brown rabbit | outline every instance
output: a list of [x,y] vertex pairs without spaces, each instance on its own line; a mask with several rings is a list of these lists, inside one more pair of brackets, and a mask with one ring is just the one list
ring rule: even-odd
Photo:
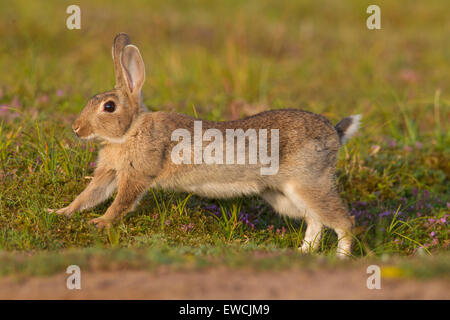
[[[159,188],[191,192],[201,196],[219,198],[259,194],[281,214],[296,218],[304,218],[307,224],[306,235],[300,250],[306,252],[317,248],[323,225],[335,230],[339,238],[337,254],[341,256],[350,255],[352,239],[351,232],[353,221],[335,189],[334,177],[337,154],[340,146],[358,130],[360,115],[345,118],[335,127],[323,116],[300,110],[285,110],[267,111],[241,120],[222,122],[204,121],[180,114],[163,112],[148,112],[143,104],[141,91],[145,78],[144,62],[137,47],[131,44],[128,35],[121,33],[115,37],[112,53],[115,67],[116,85],[113,90],[92,97],[72,126],[77,136],[83,139],[99,138],[103,142],[93,179],[84,191],[67,207],[48,211],[69,216],[76,212],[91,208],[109,198],[117,189],[117,196],[104,215],[89,221],[99,227],[109,226],[113,221],[117,221],[133,209],[148,188]],[[188,153],[183,163],[176,163],[173,158],[174,150],[179,144],[173,133],[180,129],[195,137],[200,122],[200,136],[212,128],[216,138],[221,134],[226,135],[232,129],[268,131],[279,134],[268,138],[267,142],[272,146],[271,153],[276,155],[277,169],[273,174],[262,174],[262,169],[267,167],[267,162],[263,164],[250,161],[249,151],[255,142],[248,137],[248,150],[244,149],[244,158],[248,163],[230,161],[214,163],[194,160],[199,153],[206,152],[207,145],[194,148],[194,154]],[[243,148],[230,151],[233,160]],[[228,140],[222,143],[224,148],[228,148]],[[259,149],[257,155],[261,156],[265,149]],[[213,156],[221,156],[216,149]]]

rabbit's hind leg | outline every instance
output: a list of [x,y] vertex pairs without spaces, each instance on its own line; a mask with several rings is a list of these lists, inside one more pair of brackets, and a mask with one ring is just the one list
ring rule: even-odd
[[268,190],[261,193],[261,197],[267,202],[280,214],[295,218],[304,217],[300,211],[284,194],[279,191],[272,190]]
[[307,253],[316,250],[320,242],[322,227],[322,223],[316,219],[313,218],[314,214],[311,214],[311,210],[304,202],[297,199],[295,203],[282,192],[270,190],[271,191],[266,191],[261,194],[262,198],[268,202],[278,213],[294,218],[305,218],[307,225],[307,227],[304,239],[302,245],[299,249],[303,252]]
[[293,182],[286,184],[284,192],[289,199],[299,208],[307,208],[306,220],[311,231],[307,229],[304,242],[300,250],[306,250],[311,245],[306,242],[315,243],[320,237],[319,231],[323,225],[333,229],[337,233],[338,239],[337,256],[343,257],[351,254],[352,237],[351,232],[353,223],[339,196],[333,187],[331,182],[327,184],[308,186]]
[[301,252],[306,253],[311,252],[317,250],[320,243],[323,225],[321,222],[307,215],[305,218],[307,224],[307,228],[306,230],[304,239],[300,248],[299,249]]

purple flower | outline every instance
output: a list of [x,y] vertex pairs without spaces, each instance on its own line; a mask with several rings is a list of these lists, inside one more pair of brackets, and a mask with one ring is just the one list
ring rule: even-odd
[[213,204],[205,207],[203,208],[208,211],[214,215],[218,217],[222,216],[221,215],[221,212],[219,207],[217,205]]
[[256,223],[257,223],[257,219],[256,219],[252,216],[250,214],[246,213],[243,211],[241,211],[238,216],[238,220],[244,222],[244,223],[252,228],[254,228]]
[[281,237],[285,237],[284,236],[286,232],[286,228],[283,226],[281,229],[281,230],[277,228],[276,231],[277,234],[281,235]]
[[41,96],[36,99],[38,103],[43,104],[44,104],[48,103],[49,99],[48,95],[46,94],[45,94]]
[[392,212],[388,210],[388,211],[383,212],[378,215],[380,218],[391,215],[392,213]]
[[17,96],[15,97],[14,97],[12,101],[10,103],[11,106],[15,108],[19,108],[21,105],[19,98]]
[[11,107],[7,105],[0,105],[0,117],[2,117],[6,118],[10,120],[14,120],[16,118],[20,116],[21,115],[17,112],[12,112],[10,111]]
[[368,214],[367,210],[360,210],[352,209],[351,212],[352,214],[351,215],[355,216],[355,218],[363,217],[366,216],[367,218]]
[[388,142],[388,146],[391,148],[394,148],[396,145],[396,141],[395,140],[391,140]]
[[1,117],[5,117],[8,113],[9,112],[9,108],[8,105],[0,105],[0,115]]
[[[237,220],[253,228],[257,222],[257,220],[254,216],[247,213],[243,211],[241,211],[237,216]],[[219,218],[223,215],[222,211],[220,207],[214,204],[207,206],[203,208],[208,211],[212,214]],[[229,211],[227,211],[226,214],[228,217],[232,217],[232,213]]]
[[194,226],[194,224],[193,223],[189,223],[189,224],[186,225],[186,224],[181,225],[181,230],[184,232],[190,232]]
[[364,201],[356,201],[352,203],[352,207],[363,208],[367,207],[368,203]]
[[62,97],[64,94],[65,93],[63,89],[58,89],[57,91],[56,89],[56,94],[58,97]]
[[433,230],[430,234],[431,237],[435,237],[436,235],[436,234]]

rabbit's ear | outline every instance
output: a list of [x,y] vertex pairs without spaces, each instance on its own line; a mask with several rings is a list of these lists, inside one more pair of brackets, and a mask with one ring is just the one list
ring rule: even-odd
[[116,86],[119,87],[125,84],[124,77],[121,65],[120,58],[122,51],[125,47],[131,43],[130,40],[129,36],[125,33],[118,33],[120,34],[116,35],[112,49],[112,55],[114,63],[115,71],[116,82]]
[[141,90],[145,80],[145,68],[143,60],[138,48],[133,45],[128,45],[122,50],[121,59],[121,64],[124,76],[125,84],[130,94],[134,97],[139,99]]

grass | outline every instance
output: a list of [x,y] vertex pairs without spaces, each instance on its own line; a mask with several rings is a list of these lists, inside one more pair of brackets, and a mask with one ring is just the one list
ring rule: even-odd
[[[203,270],[211,268],[226,268],[230,270],[244,269],[258,271],[302,270],[315,271],[318,267],[322,270],[341,270],[354,269],[366,271],[368,265],[375,263],[379,264],[378,260],[362,258],[355,262],[333,258],[320,258],[298,255],[295,249],[288,249],[280,250],[274,247],[270,251],[255,253],[254,247],[245,245],[236,245],[225,247],[194,247],[186,246],[172,247],[161,245],[161,246],[142,249],[133,249],[115,248],[111,249],[93,248],[67,250],[63,252],[44,252],[34,255],[30,255],[5,252],[0,255],[0,276],[12,276],[17,279],[32,276],[46,276],[63,272],[71,265],[75,264],[85,271],[120,271],[145,270],[184,271]],[[448,270],[450,261],[448,254],[440,257],[423,256],[408,260],[393,258],[383,260],[381,271],[383,278],[408,278],[425,279],[439,278],[443,280],[450,280]]]
[[[341,149],[339,158],[337,182],[340,193],[357,221],[353,254],[356,260],[390,256],[409,257],[425,254],[448,260],[448,226],[450,199],[450,137],[448,126],[450,98],[448,94],[450,81],[448,12],[450,5],[447,1],[403,2],[381,1],[382,31],[369,31],[365,26],[367,2],[354,0],[339,4],[330,0],[314,3],[303,1],[160,1],[95,2],[81,1],[82,30],[70,31],[65,28],[65,2],[53,1],[51,5],[22,0],[0,4],[0,71],[0,248],[9,258],[26,253],[55,257],[70,249],[91,252],[147,250],[150,255],[164,247],[164,256],[183,259],[185,249],[199,264],[215,251],[227,264],[227,257],[246,256],[248,252],[274,252],[280,255],[299,246],[305,231],[304,222],[276,216],[270,207],[257,197],[224,201],[209,200],[190,195],[157,190],[150,191],[137,209],[109,231],[99,231],[86,223],[89,219],[103,214],[111,201],[68,219],[47,214],[45,208],[64,207],[83,190],[92,175],[99,143],[77,141],[69,126],[91,95],[112,88],[114,80],[110,49],[115,34],[124,30],[140,48],[147,67],[147,81],[144,86],[144,101],[153,110],[177,111],[213,120],[227,119],[265,109],[300,108],[325,115],[335,123],[345,116],[359,113],[363,114],[363,126],[358,136]],[[320,244],[319,256],[332,256],[336,246],[336,235],[327,229]]]

